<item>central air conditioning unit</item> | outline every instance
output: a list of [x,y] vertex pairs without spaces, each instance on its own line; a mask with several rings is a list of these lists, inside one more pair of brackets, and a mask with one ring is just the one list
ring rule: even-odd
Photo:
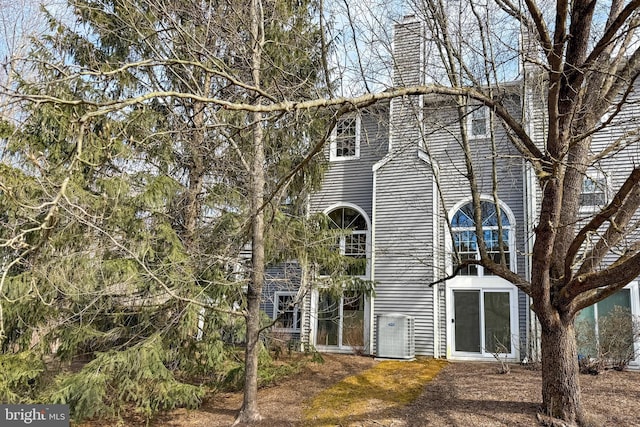
[[377,314],[377,326],[376,343],[377,349],[376,356],[380,358],[407,359],[415,359],[415,347],[414,336],[415,322],[414,317],[397,313]]

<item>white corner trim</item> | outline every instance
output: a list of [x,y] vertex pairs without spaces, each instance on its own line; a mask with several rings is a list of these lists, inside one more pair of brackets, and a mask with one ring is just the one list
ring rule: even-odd
[[381,160],[378,161],[372,166],[372,170],[374,173],[391,161],[394,157],[393,154],[389,153],[388,154],[384,156]]

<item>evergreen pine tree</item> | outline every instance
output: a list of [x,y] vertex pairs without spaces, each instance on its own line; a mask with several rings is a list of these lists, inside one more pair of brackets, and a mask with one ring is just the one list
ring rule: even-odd
[[[316,153],[327,135],[326,124],[330,111],[283,112],[265,117],[256,126],[250,113],[224,108],[224,103],[264,103],[287,99],[307,100],[322,96],[320,29],[313,20],[314,5],[307,1],[280,1],[262,5],[260,23],[266,42],[259,53],[263,65],[258,85],[252,82],[252,44],[248,12],[243,2],[144,1],[134,0],[70,0],[76,19],[75,26],[50,18],[51,31],[31,54],[38,79],[22,79],[18,96],[25,101],[20,126],[4,125],[2,136],[11,155],[2,165],[0,204],[4,213],[2,236],[3,275],[0,284],[1,308],[0,339],[5,354],[52,354],[58,362],[88,361],[80,371],[48,379],[44,365],[38,372],[39,389],[28,396],[15,387],[6,394],[16,401],[35,397],[70,404],[75,418],[118,415],[131,403],[147,418],[162,409],[197,405],[204,389],[180,381],[190,374],[214,378],[224,376],[225,364],[234,348],[227,332],[243,324],[246,282],[254,266],[240,256],[251,241],[251,208],[247,199],[254,164],[252,130],[258,125],[263,131],[265,183],[263,203],[256,208],[266,219],[265,234],[269,243],[273,230],[286,231],[280,222],[298,220],[307,192],[318,185],[323,165]],[[270,243],[269,260],[283,259],[276,251],[293,251]],[[291,217],[279,214],[284,199]]]

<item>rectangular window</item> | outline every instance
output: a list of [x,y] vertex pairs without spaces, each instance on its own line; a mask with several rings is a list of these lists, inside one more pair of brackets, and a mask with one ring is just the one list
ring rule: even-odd
[[298,307],[294,304],[295,298],[295,294],[291,293],[276,293],[274,301],[274,319],[276,319],[275,328],[278,329],[292,331],[299,331],[301,326],[301,320]]
[[601,174],[595,174],[590,176],[586,176],[583,181],[582,191],[580,198],[580,205],[584,208],[590,208],[603,207],[607,202],[607,180],[605,175]]
[[632,304],[631,289],[625,288],[597,303],[581,310],[576,317],[575,326],[579,357],[591,357],[601,359],[604,363],[608,362],[614,364],[625,360],[629,361],[635,359],[637,353],[634,346],[634,339],[637,335],[634,318],[632,314]]
[[[499,231],[494,229],[490,230],[484,230],[484,238],[488,253],[495,263],[500,264],[502,263],[502,258],[504,255],[505,266],[510,266],[509,236],[508,230],[503,230],[502,235],[502,242],[499,238]],[[484,275],[493,275],[490,271],[484,269]]]
[[351,260],[347,268],[347,274],[355,276],[364,276],[366,273],[366,232],[362,231],[354,231],[353,234],[345,236],[341,240],[341,245],[344,245],[343,252],[341,252]]
[[[453,244],[455,250],[452,256],[452,263],[455,267],[459,261],[463,262],[467,260],[477,260],[480,258],[478,244],[475,231],[469,230],[463,230],[453,232]],[[495,263],[501,264],[504,255],[504,265],[510,268],[511,260],[509,246],[509,229],[502,230],[502,241],[499,240],[499,231],[495,229],[484,230],[484,239],[488,254]],[[493,275],[490,271],[478,265],[466,265],[457,274],[464,276],[474,276]]]
[[489,131],[488,117],[489,117],[488,111],[487,107],[483,106],[474,106],[472,110],[469,112],[468,121],[469,137],[474,138],[484,137],[488,135]]
[[360,153],[360,115],[354,115],[339,119],[332,133],[330,160],[340,160],[345,159],[358,158]]

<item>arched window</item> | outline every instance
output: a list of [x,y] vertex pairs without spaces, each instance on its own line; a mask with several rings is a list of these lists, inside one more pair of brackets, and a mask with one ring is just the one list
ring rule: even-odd
[[[511,257],[510,236],[512,229],[512,225],[507,214],[504,209],[500,208],[500,221],[498,221],[498,210],[492,201],[481,201],[483,235],[488,254],[497,263],[501,263],[503,253],[506,265],[510,268]],[[479,260],[480,256],[476,232],[473,210],[473,204],[469,201],[454,213],[451,221],[453,242],[452,263],[455,267],[460,262],[467,260]],[[458,274],[460,275],[477,276],[490,275],[490,272],[477,265],[468,265],[461,269]]]
[[337,243],[338,248],[341,254],[353,259],[353,262],[349,264],[346,269],[346,274],[357,276],[362,276],[366,275],[367,239],[367,219],[358,211],[350,207],[340,207],[328,212],[329,224],[331,228],[350,231],[339,236]]
[[[320,348],[363,348],[365,344],[365,324],[367,323],[365,314],[366,298],[362,291],[346,290],[338,296],[326,289],[319,289],[317,301],[317,318],[315,344]],[[367,257],[368,221],[365,214],[354,206],[340,206],[325,212],[329,220],[329,226],[333,229],[342,231],[336,237],[336,249],[347,258],[347,264],[340,266],[342,274],[367,278]],[[329,271],[321,272],[321,274],[329,274]]]

